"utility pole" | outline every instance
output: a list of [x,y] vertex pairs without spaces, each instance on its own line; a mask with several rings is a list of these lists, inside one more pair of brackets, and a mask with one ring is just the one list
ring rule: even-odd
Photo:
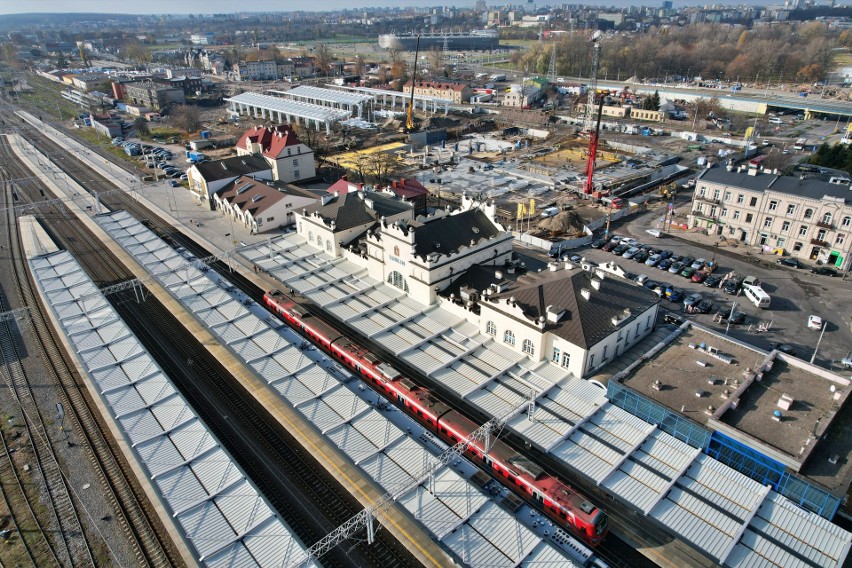
[[728,320],[726,328],[725,335],[729,335],[728,334],[730,327],[730,321],[733,315],[735,307],[738,304],[735,300],[732,305],[731,310],[729,314]]
[[819,348],[821,342],[827,325],[827,322],[823,322],[822,329],[812,357],[810,359],[810,363],[813,364]]

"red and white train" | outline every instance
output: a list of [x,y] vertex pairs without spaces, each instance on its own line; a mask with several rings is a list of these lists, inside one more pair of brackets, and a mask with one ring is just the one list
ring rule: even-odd
[[[308,314],[289,297],[278,290],[271,290],[264,295],[264,304],[293,328],[341,362],[387,398],[448,443],[453,444],[466,438],[480,426],[453,409],[428,390],[420,387],[366,349],[327,323]],[[472,443],[467,452],[467,456],[488,467],[496,478],[529,501],[535,502],[559,525],[567,528],[588,545],[597,546],[608,533],[608,523],[606,514],[582,495],[526,458],[498,439],[492,442],[490,451],[484,456],[482,444]]]

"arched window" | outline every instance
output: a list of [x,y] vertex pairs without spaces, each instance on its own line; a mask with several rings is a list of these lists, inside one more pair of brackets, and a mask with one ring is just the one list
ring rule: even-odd
[[405,279],[403,275],[397,271],[393,271],[388,275],[387,283],[402,290],[407,293],[409,292],[409,288]]
[[515,344],[515,337],[514,333],[510,330],[507,330],[504,334],[504,343],[514,346]]
[[496,336],[497,331],[495,323],[492,321],[488,321],[486,327],[486,333],[491,336]]
[[313,236],[313,232],[311,231],[309,231],[308,234],[308,242],[313,242],[314,238]]
[[827,212],[823,215],[822,219],[822,223],[825,224],[831,224],[832,219],[832,215],[831,212]]
[[527,354],[530,355],[534,355],[535,351],[535,349],[531,340],[527,339],[525,339],[522,344],[522,351]]
[[332,239],[330,239],[326,241],[326,248],[327,252],[332,253],[333,251],[333,244],[331,240]]
[[847,228],[852,224],[852,217],[847,216],[843,218],[841,223],[842,227]]
[[809,208],[804,210],[804,219],[808,219],[812,218],[813,214],[813,210]]

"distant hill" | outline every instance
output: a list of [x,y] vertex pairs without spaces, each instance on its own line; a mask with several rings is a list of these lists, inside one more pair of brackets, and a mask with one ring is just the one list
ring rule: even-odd
[[138,20],[139,15],[123,14],[85,13],[23,13],[21,14],[12,14],[0,15],[0,29],[13,29],[31,25],[64,25],[76,22],[86,21],[87,22],[97,21]]

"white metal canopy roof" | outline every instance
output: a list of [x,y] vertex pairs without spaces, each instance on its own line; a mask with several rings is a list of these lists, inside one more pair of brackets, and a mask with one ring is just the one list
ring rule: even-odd
[[241,566],[279,566],[299,557],[304,547],[272,509],[194,412],[69,253],[64,251],[29,260],[35,280],[58,319],[62,329],[119,427],[187,541],[195,550],[201,563],[208,566],[226,566],[237,560]]
[[[316,350],[302,348],[303,339],[258,306],[249,306],[239,294],[212,272],[203,273],[163,242],[160,247],[141,251],[136,258],[218,338],[324,435],[379,485],[389,492],[421,476],[426,465],[445,445],[424,431],[416,440],[388,416],[409,420],[399,413],[384,414],[377,395],[359,392],[346,383],[351,377]],[[408,492],[400,503],[450,550],[473,566],[514,566],[526,561],[535,552],[536,557],[557,558],[542,565],[562,568],[574,565],[553,543],[543,539],[500,508],[472,483],[458,473],[451,465],[440,469],[433,484],[425,483]],[[150,230],[123,211],[96,217],[106,231],[117,236],[117,241],[126,250],[135,250],[138,242],[150,242]],[[159,460],[170,452],[155,445],[148,451]],[[187,501],[198,492],[194,485],[186,482],[179,487],[188,487]],[[182,261],[186,266],[174,269],[176,261]],[[468,553],[479,551],[474,559]],[[488,564],[499,559],[499,564]]]
[[338,109],[296,101],[283,99],[279,97],[254,93],[242,93],[233,97],[224,99],[225,101],[245,105],[252,107],[299,117],[324,123],[329,123],[349,118],[350,111]]
[[[610,403],[603,390],[546,361],[534,362],[479,333],[477,328],[441,307],[419,305],[395,288],[370,278],[364,269],[345,259],[331,259],[295,232],[240,251],[248,259],[382,345],[493,416],[501,416],[523,403],[533,389],[538,392],[533,421],[523,412],[511,420],[508,426],[594,483],[608,489],[724,565],[762,565],[766,558],[794,558],[804,566],[840,566],[849,552],[852,535],[814,514],[798,508],[785,498]],[[787,532],[807,537],[779,538],[771,536]],[[308,268],[314,264],[324,266],[321,272]],[[357,295],[347,291],[354,286],[362,291]],[[300,262],[291,262],[297,250]],[[802,560],[818,557],[821,561]]]
[[316,100],[334,104],[342,104],[356,106],[374,98],[370,95],[347,92],[308,85],[300,85],[288,91],[272,90],[267,91],[286,98],[291,98],[307,100]]

